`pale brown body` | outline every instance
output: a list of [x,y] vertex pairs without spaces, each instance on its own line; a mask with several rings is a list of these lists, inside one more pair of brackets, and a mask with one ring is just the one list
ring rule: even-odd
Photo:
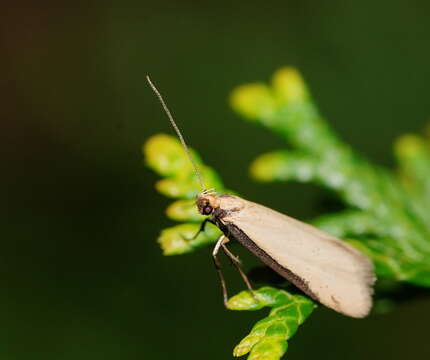
[[[346,243],[316,228],[258,204],[230,195],[218,196],[204,192],[198,196],[197,205],[200,213],[212,216],[210,220],[218,226],[224,233],[224,237],[220,239],[214,251],[215,258],[220,247],[225,251],[226,237],[237,240],[274,270],[293,283],[303,291],[313,298],[326,306],[346,315],[354,317],[364,317],[369,313],[372,303],[372,286],[375,280],[372,263],[367,257]],[[242,271],[242,277],[247,278]]]

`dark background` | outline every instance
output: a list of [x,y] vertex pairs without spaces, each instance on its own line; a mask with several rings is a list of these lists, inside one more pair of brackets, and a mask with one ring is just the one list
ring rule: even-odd
[[[204,2],[162,1],[74,2],[18,2],[0,7],[1,122],[0,135],[0,312],[1,359],[230,359],[232,348],[265,313],[244,313],[225,311],[208,249],[180,257],[163,257],[155,241],[161,229],[172,224],[162,214],[169,201],[154,191],[153,184],[158,178],[143,165],[140,146],[150,136],[159,132],[173,133],[152,92],[145,83],[145,74],[150,73],[167,99],[188,140],[223,177],[227,185],[254,200],[304,220],[325,211],[321,204],[328,193],[312,185],[258,184],[244,176],[250,162],[257,154],[285,146],[277,136],[239,119],[227,106],[227,95],[234,86],[249,81],[266,81],[279,66],[294,65],[302,71],[323,114],[347,142],[373,161],[393,167],[392,143],[402,132],[421,132],[429,118],[428,93],[430,54],[430,3],[422,1],[309,1]],[[320,307],[289,344],[288,359],[399,359],[428,357],[428,323],[430,307],[428,299],[409,301],[388,315],[352,320]],[[227,275],[234,292],[243,287],[236,273],[229,271]],[[259,263],[237,247],[249,266]]]

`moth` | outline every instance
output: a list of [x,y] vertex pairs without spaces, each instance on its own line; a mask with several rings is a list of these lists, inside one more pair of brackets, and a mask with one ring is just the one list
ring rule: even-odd
[[[210,190],[203,190],[197,197],[196,205],[199,213],[208,217],[202,223],[199,232],[203,231],[207,222],[215,224],[223,233],[215,245],[212,255],[222,288],[224,304],[227,305],[228,298],[226,284],[218,258],[219,250],[223,251],[236,267],[248,289],[252,292],[253,288],[238,259],[227,247],[228,241],[236,241],[240,243],[263,262],[312,298],[329,308],[348,316],[359,318],[367,316],[372,306],[373,285],[376,279],[372,263],[369,258],[348,244],[314,227],[269,208],[233,195],[218,195]],[[193,166],[203,189],[205,188],[202,176],[163,98],[148,76],[148,83],[159,99]]]

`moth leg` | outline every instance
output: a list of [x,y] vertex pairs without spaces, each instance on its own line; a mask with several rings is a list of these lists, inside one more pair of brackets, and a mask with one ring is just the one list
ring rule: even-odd
[[213,221],[209,218],[207,218],[203,220],[197,233],[190,239],[187,240],[192,240],[196,239],[198,235],[202,232],[204,232],[206,224],[209,222],[213,223]]
[[218,240],[216,244],[212,253],[212,255],[215,266],[220,282],[222,290],[223,298],[224,305],[227,307],[228,296],[227,291],[225,280],[221,269],[221,265],[217,256],[218,256],[219,251],[220,247],[224,245],[227,241],[228,243],[229,239],[223,235],[218,239]]
[[214,223],[212,219],[208,218],[205,218],[200,225],[200,227],[196,234],[191,237],[188,237],[182,234],[180,236],[186,241],[188,241],[195,240],[201,232],[204,232],[205,228],[207,222]]
[[248,289],[252,294],[257,301],[256,296],[254,290],[247,276],[241,267],[241,263],[238,257],[236,256],[232,253],[230,251],[225,244],[228,242],[224,242],[220,244],[224,252],[235,266],[239,272],[242,278]]

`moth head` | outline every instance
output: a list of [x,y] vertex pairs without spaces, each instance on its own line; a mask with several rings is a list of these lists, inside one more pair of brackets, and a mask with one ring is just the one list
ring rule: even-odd
[[219,207],[219,197],[215,195],[202,192],[204,193],[199,194],[196,203],[199,213],[203,215],[211,215],[215,209]]

